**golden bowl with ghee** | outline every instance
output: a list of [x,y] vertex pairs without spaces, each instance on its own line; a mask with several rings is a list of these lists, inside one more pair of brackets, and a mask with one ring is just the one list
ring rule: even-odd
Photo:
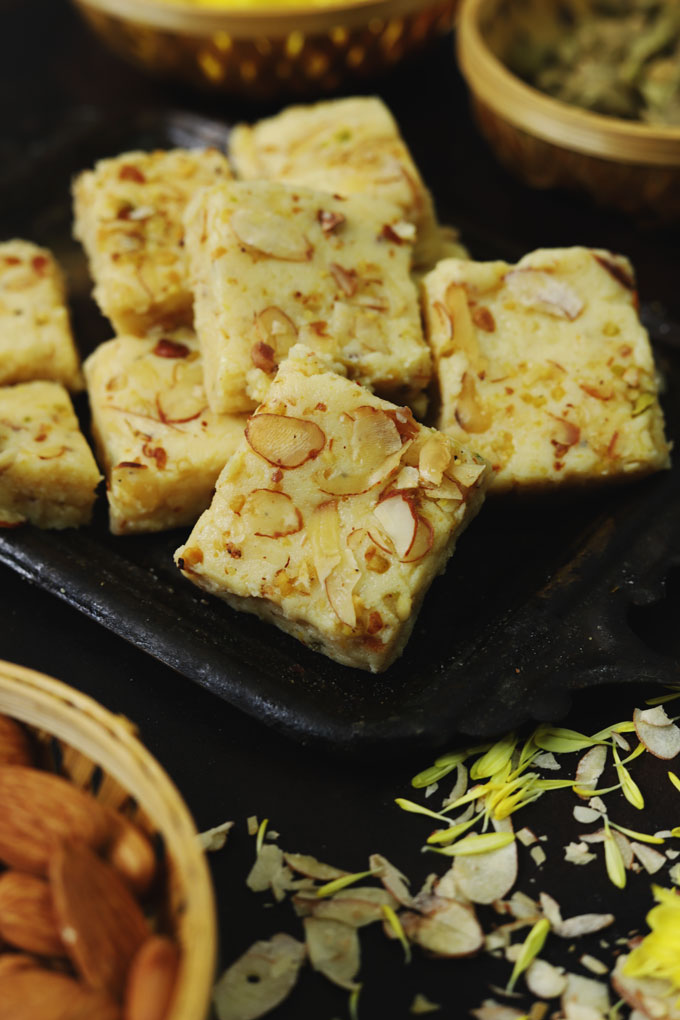
[[282,94],[305,96],[328,92],[352,81],[356,82],[394,66],[402,58],[423,48],[433,37],[450,29],[457,0],[356,0],[340,3],[330,0],[228,0],[74,0],[87,22],[111,49],[147,71],[212,90],[264,99]]

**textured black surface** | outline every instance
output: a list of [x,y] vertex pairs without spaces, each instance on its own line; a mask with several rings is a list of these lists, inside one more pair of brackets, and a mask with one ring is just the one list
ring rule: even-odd
[[[93,528],[56,534],[28,528],[0,532],[0,560],[184,675],[284,733],[309,742],[366,753],[442,744],[453,733],[485,737],[532,718],[554,718],[567,710],[573,689],[614,681],[671,680],[678,676],[672,658],[649,648],[627,620],[633,607],[662,599],[664,576],[680,556],[680,474],[678,470],[633,485],[532,499],[491,499],[462,539],[446,573],[432,587],[404,655],[383,676],[373,677],[326,660],[268,625],[202,595],[178,574],[171,557],[185,532],[122,538],[108,535],[103,497]],[[45,241],[69,271],[75,328],[84,354],[109,333],[92,301],[85,260],[71,236],[70,176],[99,157],[132,149],[226,143],[226,123],[186,113],[150,111],[122,120],[85,121],[44,149],[6,192],[12,204],[4,213],[16,233]],[[680,371],[674,346],[675,326],[661,305],[650,306],[651,326],[665,344],[659,351],[666,368],[669,429],[675,433]],[[487,236],[470,219],[464,240],[479,257],[514,257],[522,250],[516,239]]]

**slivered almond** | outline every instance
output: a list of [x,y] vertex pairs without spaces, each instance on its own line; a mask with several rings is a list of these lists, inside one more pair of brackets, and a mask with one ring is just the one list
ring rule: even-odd
[[19,722],[0,714],[0,765],[13,764],[31,766],[34,760],[30,741],[26,732]]
[[337,501],[328,501],[317,506],[307,520],[307,536],[310,544],[313,564],[319,583],[323,586],[327,578],[343,558],[340,549],[340,534]]
[[298,334],[296,326],[286,313],[276,306],[269,306],[261,311],[256,317],[256,327],[258,335],[263,343],[272,348],[275,362],[280,361],[296,341]]
[[27,952],[47,956],[64,956],[65,952],[55,919],[50,888],[46,880],[37,876],[9,869],[0,876],[0,937],[13,946]]
[[139,906],[119,875],[84,844],[64,843],[52,854],[49,870],[55,913],[65,948],[76,970],[92,988],[107,993],[118,1000],[122,995],[129,966],[140,947],[149,935],[149,928]]
[[174,425],[186,423],[197,419],[207,408],[206,399],[201,380],[194,385],[174,386],[158,394],[156,403],[159,419],[164,424]]
[[0,998],[0,1020],[121,1020],[120,1008],[107,996],[88,988],[78,981],[66,975],[41,969],[25,967],[3,976]]
[[525,306],[559,318],[563,318],[572,321],[578,317],[585,306],[583,301],[574,288],[547,272],[529,267],[522,267],[509,271],[505,277],[505,284],[516,301]]
[[264,207],[243,207],[234,211],[230,219],[230,226],[238,241],[255,253],[284,261],[305,262],[310,260],[314,251],[313,247],[300,228],[298,224],[283,216],[279,215]]
[[171,1004],[179,962],[179,950],[172,940],[164,936],[152,935],[143,943],[132,962],[127,979],[124,1000],[124,1020],[163,1020]]
[[552,416],[557,425],[553,427],[552,439],[558,446],[568,448],[578,443],[580,439],[581,431],[579,427],[573,423],[565,419],[554,416]]
[[156,857],[150,839],[140,828],[118,812],[111,810],[109,814],[113,836],[107,848],[106,859],[136,895],[142,896],[147,892],[155,877],[157,869]]
[[475,327],[472,317],[465,288],[457,283],[450,283],[444,296],[444,306],[451,323],[451,336],[454,349],[463,352],[467,357],[472,368],[478,371],[485,367],[485,360],[481,356]]
[[426,482],[436,486],[441,484],[443,475],[451,460],[451,450],[444,436],[440,433],[434,433],[426,440],[421,449],[418,464],[418,469],[420,474]]
[[428,905],[423,903],[423,912],[418,914],[407,911],[401,914],[402,925],[408,938],[417,943],[431,954],[438,957],[460,957],[474,955],[483,945],[484,937],[473,908],[468,905],[455,901],[432,896]]
[[447,476],[451,477],[458,483],[466,488],[473,486],[480,478],[483,474],[485,469],[484,465],[469,463],[454,463],[447,469]]
[[480,433],[486,431],[492,424],[491,416],[480,406],[477,395],[474,376],[467,372],[463,376],[461,388],[456,407],[455,416],[459,425],[468,433]]
[[373,512],[386,534],[393,544],[397,555],[400,560],[405,557],[414,544],[418,527],[418,519],[410,499],[402,493],[398,492],[390,495],[378,503]]
[[302,527],[302,516],[290,496],[282,492],[268,489],[256,489],[251,492],[246,499],[241,511],[241,516],[246,519],[249,530],[257,536],[276,539],[299,532]]
[[0,859],[10,866],[33,874],[44,875],[55,849],[63,839],[80,840],[96,849],[103,846],[111,835],[109,818],[106,812],[94,798],[59,776],[18,765],[0,766]]
[[408,563],[414,563],[420,560],[429,552],[433,545],[434,539],[434,530],[432,524],[423,516],[419,514],[416,520],[416,527],[411,544],[401,561]]
[[351,269],[349,270],[336,263],[331,263],[329,267],[332,276],[338,286],[345,296],[350,297],[354,296],[358,288],[358,283],[356,270]]
[[281,468],[292,469],[299,467],[308,460],[317,456],[325,446],[326,436],[320,427],[312,421],[277,414],[261,413],[251,417],[246,426],[245,433],[247,441],[253,450],[269,462]]
[[356,613],[352,595],[360,577],[360,573],[349,549],[344,549],[342,563],[333,569],[324,582],[329,603],[340,621],[353,629],[356,625]]

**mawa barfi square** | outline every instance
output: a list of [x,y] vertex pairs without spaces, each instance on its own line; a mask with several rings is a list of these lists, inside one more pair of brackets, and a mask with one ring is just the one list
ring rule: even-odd
[[376,672],[386,669],[403,650],[430,582],[444,569],[459,536],[482,504],[488,469],[482,458],[467,452],[450,437],[416,423],[409,409],[381,400],[356,383],[328,370],[325,362],[303,345],[296,345],[281,366],[264,403],[249,420],[243,442],[221,474],[212,503],[175,557],[180,568],[192,582],[241,610],[251,612],[342,664]]
[[0,244],[0,385],[40,379],[60,382],[73,392],[82,389],[83,384],[78,354],[70,327],[63,275],[52,254],[46,249],[24,240],[12,240]]
[[100,345],[84,364],[92,416],[92,427],[99,459],[106,473],[110,528],[114,535],[156,531],[192,524],[210,503],[217,477],[242,437],[246,419],[244,415],[217,415],[208,409],[203,382],[202,362],[196,338],[190,330],[181,330],[150,338],[119,337]]
[[438,426],[486,456],[493,468],[492,487],[497,490],[637,477],[669,466],[669,453],[658,396],[657,377],[648,336],[639,319],[633,271],[628,259],[606,251],[576,248],[536,250],[516,263],[445,260],[423,280],[426,331],[433,351],[441,398]]
[[129,152],[114,158],[99,161],[92,170],[83,171],[75,180],[73,187],[75,221],[74,232],[85,248],[95,286],[94,297],[119,334],[142,335],[159,323],[165,329],[192,324],[192,294],[188,284],[184,248],[183,213],[190,198],[199,188],[232,177],[226,157],[216,149],[196,150],[173,149],[168,151]]
[[42,528],[60,529],[84,525],[90,521],[98,484],[101,479],[94,457],[80,429],[68,393],[61,384],[47,381],[33,381],[0,388],[0,527],[12,527],[28,522]]
[[353,378],[396,402],[420,401],[431,374],[430,351],[423,338],[417,292],[409,274],[412,229],[396,207],[372,197],[354,195],[344,200],[322,192],[271,182],[234,182],[202,191],[187,209],[186,238],[195,293],[195,323],[203,353],[207,394],[212,409],[221,413],[253,409],[264,397],[278,366],[292,345],[299,342],[339,360]]
[[373,195],[396,204],[405,220],[413,224],[417,232],[417,240],[413,254],[415,263],[433,263],[439,256],[441,239],[438,233],[432,198],[388,108],[378,97],[352,97],[289,107],[279,114],[251,125],[238,125],[230,136],[230,156],[239,175],[247,179],[265,178],[303,185],[342,195],[359,193]]

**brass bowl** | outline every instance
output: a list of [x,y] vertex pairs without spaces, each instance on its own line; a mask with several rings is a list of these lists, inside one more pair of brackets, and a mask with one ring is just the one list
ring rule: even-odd
[[210,1008],[217,950],[216,913],[210,874],[190,813],[171,780],[134,734],[132,724],[71,687],[47,675],[0,660],[0,712],[25,724],[39,745],[55,755],[62,773],[105,805],[114,809],[124,806],[126,815],[156,840],[162,839],[166,871],[161,904],[165,928],[174,938],[182,953],[172,1003],[164,1020],[204,1020]]
[[87,22],[111,49],[147,71],[209,89],[263,99],[285,94],[305,96],[326,92],[390,68],[406,56],[424,47],[434,36],[450,30],[458,0],[357,0],[320,7],[232,8],[203,8],[187,3],[165,3],[161,0],[74,0]]
[[559,4],[541,0],[526,3],[518,4],[510,0],[465,0],[458,17],[457,58],[471,93],[473,109],[478,125],[501,162],[532,186],[540,188],[562,187],[586,191],[599,203],[664,222],[680,219],[680,128],[659,127],[592,113],[554,99],[523,82],[503,64],[521,18],[524,25],[531,23],[533,31],[545,33],[558,30],[552,12]]

